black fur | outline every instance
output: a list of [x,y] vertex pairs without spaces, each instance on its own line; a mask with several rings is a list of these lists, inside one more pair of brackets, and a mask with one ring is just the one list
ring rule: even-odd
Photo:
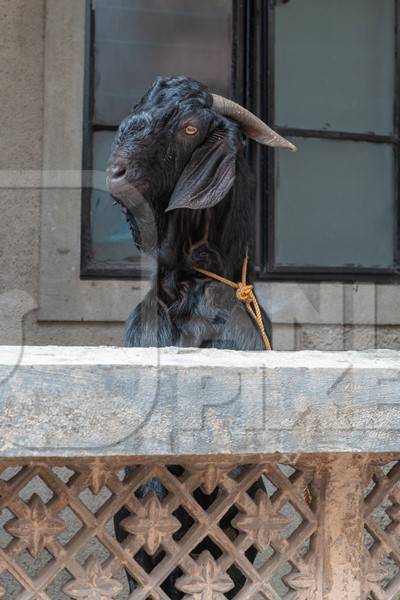
[[[127,321],[126,342],[128,346],[183,346],[227,348],[241,350],[263,350],[263,343],[258,329],[242,304],[237,300],[233,289],[199,275],[193,267],[202,267],[236,281],[240,280],[242,263],[248,247],[249,253],[249,277],[252,278],[252,243],[254,219],[254,204],[252,178],[243,154],[243,143],[238,124],[212,111],[212,97],[205,86],[191,79],[180,76],[158,79],[132,112],[122,123],[114,140],[110,165],[122,160],[127,170],[124,184],[117,189],[111,184],[110,189],[124,209],[138,247],[155,258],[156,268],[152,288],[142,303],[135,308]],[[197,127],[199,133],[190,137],[184,132],[188,124]],[[267,329],[270,335],[270,324],[265,316]]]

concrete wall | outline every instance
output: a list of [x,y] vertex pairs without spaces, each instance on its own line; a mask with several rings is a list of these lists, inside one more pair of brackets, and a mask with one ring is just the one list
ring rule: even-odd
[[[121,345],[123,336],[123,327],[121,323],[98,323],[54,322],[38,321],[39,291],[39,257],[41,189],[0,189],[0,343],[20,343],[22,334],[27,344],[86,344],[93,345],[108,344]],[[46,0],[0,0],[0,62],[1,84],[0,119],[1,124],[0,147],[0,170],[40,170],[42,165],[43,110],[45,31]]]
[[22,357],[18,348],[2,346],[0,352],[0,457],[32,457],[177,456],[236,455],[280,453],[284,454],[338,452],[377,453],[398,452],[400,424],[400,351],[380,350],[357,352],[234,352],[227,350],[175,348],[145,348],[25,347]]
[[[60,111],[67,116],[61,132],[68,136],[72,101],[81,112],[81,98],[79,85],[71,90],[70,81],[78,81],[83,70],[84,0],[0,0],[0,72],[2,76],[0,115],[2,127],[0,145],[0,344],[63,345],[121,345],[123,338],[123,320],[138,296],[129,282],[79,282],[79,194],[75,193],[75,218],[66,222],[71,210],[61,208],[69,192],[46,200],[40,187],[43,164],[47,168],[52,155],[60,151],[60,136],[51,138],[54,118],[58,123]],[[277,288],[278,284],[270,284],[261,290],[260,298],[272,315],[274,323],[274,344],[277,349],[327,349],[400,348],[400,293],[391,294],[391,286],[372,286],[364,297],[359,293],[361,314],[368,303],[368,318],[359,317],[359,312],[348,318],[348,309],[353,300],[353,286],[335,288],[335,284],[326,292],[324,302],[329,304],[327,313],[322,312],[317,318],[309,318],[307,310],[286,318],[289,310],[282,308],[281,296],[291,298],[293,294]],[[48,243],[47,237],[53,235],[53,230],[72,234],[67,256]],[[298,288],[306,292],[307,306],[314,303],[314,288],[303,285]],[[72,153],[76,164],[80,163],[79,134]],[[49,206],[55,207],[55,202],[59,202],[50,219],[46,219]],[[80,284],[80,291],[68,296],[71,286]],[[72,268],[68,261],[74,252],[76,265]],[[268,304],[277,289],[276,302]],[[78,114],[74,125],[80,131]],[[340,314],[331,320],[330,313]],[[374,316],[384,311],[378,320]],[[75,278],[70,280],[71,268]],[[372,306],[369,297],[375,298]],[[300,304],[294,299],[295,308]]]

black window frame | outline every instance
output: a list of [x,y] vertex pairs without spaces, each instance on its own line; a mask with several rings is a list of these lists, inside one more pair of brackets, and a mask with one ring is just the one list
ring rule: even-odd
[[262,237],[262,256],[259,278],[263,280],[322,281],[340,281],[344,282],[363,281],[381,283],[400,281],[400,179],[399,175],[400,161],[400,0],[395,0],[395,21],[393,25],[395,30],[394,90],[393,107],[394,133],[390,136],[332,131],[300,129],[281,127],[275,124],[274,113],[274,7],[287,0],[271,0],[265,3],[261,1],[260,8],[260,21],[267,34],[261,38],[260,58],[266,60],[263,71],[269,74],[266,81],[267,93],[263,94],[260,109],[261,118],[285,137],[291,137],[348,140],[359,142],[388,143],[394,145],[394,175],[395,197],[394,259],[398,266],[393,268],[333,267],[316,268],[303,266],[295,267],[278,266],[275,262],[275,195],[274,182],[275,174],[274,153],[270,150],[263,150],[267,155],[257,172],[261,187],[265,190],[264,198],[261,204],[261,222],[267,225],[267,235]]
[[[93,162],[93,133],[100,131],[116,131],[117,127],[109,125],[99,125],[94,122],[94,58],[95,36],[93,0],[86,0],[85,28],[84,103],[83,116],[82,192],[81,209],[81,265],[80,274],[82,279],[144,279],[150,275],[150,268],[146,268],[147,259],[139,258],[130,264],[96,260],[92,252],[91,233],[91,178],[90,174]],[[244,30],[248,0],[232,0],[232,58],[230,96],[242,104],[244,100],[243,92],[245,83],[245,49],[243,45],[246,35]]]
[[[256,113],[272,127],[286,137],[314,138],[391,144],[394,148],[395,222],[395,260],[399,267],[378,269],[358,267],[338,267],[280,266],[275,263],[275,192],[274,185],[275,175],[274,150],[251,143],[247,144],[247,155],[257,178],[255,237],[257,276],[259,280],[304,281],[336,281],[349,282],[353,281],[383,283],[400,282],[400,54],[400,0],[395,0],[395,50],[394,115],[394,135],[381,135],[279,127],[274,121],[274,10],[276,5],[284,0],[232,0],[233,6],[231,97]],[[112,131],[117,129],[113,126],[99,126],[93,123],[94,61],[94,15],[91,0],[86,0],[86,30],[84,103],[83,162],[81,252],[81,278],[142,279],[150,274],[143,267],[143,261],[129,265],[96,261],[91,250],[90,200],[90,171],[92,163],[92,136],[95,131]]]

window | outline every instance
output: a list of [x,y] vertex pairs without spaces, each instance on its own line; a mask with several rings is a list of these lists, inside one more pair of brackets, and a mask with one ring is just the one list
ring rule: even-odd
[[[183,73],[206,82],[212,90],[242,101],[299,147],[298,154],[269,150],[249,143],[248,156],[257,172],[257,217],[255,225],[258,269],[261,278],[284,279],[344,279],[393,277],[398,273],[399,253],[397,164],[399,151],[398,111],[396,104],[396,46],[397,0],[201,0],[88,0],[88,35],[86,135],[84,168],[104,171],[112,139],[117,125],[158,75]],[[140,277],[139,259],[123,216],[104,190],[86,189],[83,201],[82,276]]]
[[[84,168],[104,172],[113,138],[118,125],[159,75],[185,74],[205,82],[216,92],[228,96],[232,94],[234,82],[232,78],[232,31],[233,9],[231,0],[100,0],[92,0],[88,5],[89,42],[87,94],[90,99],[86,117],[86,152]],[[110,196],[103,190],[87,189],[83,204],[83,232],[82,273],[87,276],[141,276],[139,258],[129,229],[119,208],[113,206]]]
[[395,0],[277,0],[268,14],[270,72],[274,74],[265,111],[283,135],[289,136],[300,150],[295,156],[280,152],[270,156],[269,175],[273,190],[266,202],[269,222],[265,273],[290,276],[311,273],[326,277],[330,272],[333,276],[395,273],[398,268],[398,190],[396,184],[399,139],[398,116],[395,104],[396,43],[395,34],[397,17]]

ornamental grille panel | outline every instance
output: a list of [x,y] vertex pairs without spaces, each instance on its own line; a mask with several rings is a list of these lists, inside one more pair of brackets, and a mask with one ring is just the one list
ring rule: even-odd
[[[249,463],[211,458],[202,463],[182,458],[162,464],[149,459],[128,468],[133,459],[36,459],[19,465],[15,460],[1,461],[0,492],[1,507],[0,558],[0,597],[9,600],[66,600],[161,599],[222,600],[226,599],[295,600],[400,600],[400,462],[362,457],[357,459],[298,455]],[[343,541],[348,530],[349,555],[345,556]],[[116,514],[119,525],[116,536],[114,522]],[[347,560],[356,568],[347,568]]]
[[364,511],[364,542],[366,550],[366,579],[365,584],[368,600],[400,600],[400,482],[400,462],[393,461],[382,465],[370,465],[366,471],[366,481]]
[[[275,462],[252,464],[220,463],[141,464],[124,471],[122,462],[116,459],[111,461],[50,461],[8,466],[3,464],[0,486],[1,505],[0,598],[24,600],[83,599],[91,600],[192,598],[196,600],[262,598],[269,600],[285,598],[316,599],[317,564],[318,496],[313,467],[301,468]],[[119,540],[115,537],[113,518],[122,509]],[[135,586],[129,591],[126,570]],[[306,487],[313,500],[304,497]]]

